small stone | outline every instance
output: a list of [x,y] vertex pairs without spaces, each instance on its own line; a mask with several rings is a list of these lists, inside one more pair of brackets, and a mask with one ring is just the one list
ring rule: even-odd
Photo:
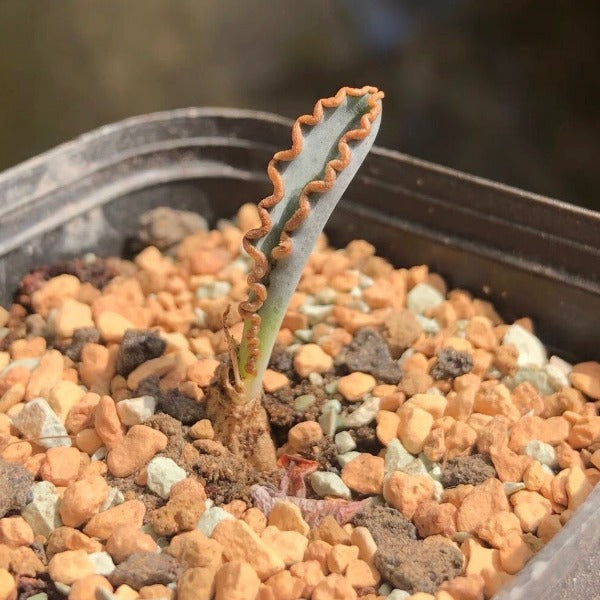
[[421,314],[430,309],[436,308],[439,305],[444,301],[444,297],[437,289],[426,283],[419,283],[410,290],[407,295],[407,305],[410,310],[417,314]]
[[293,450],[300,452],[306,452],[323,438],[323,433],[319,424],[313,421],[304,421],[293,426],[288,433],[288,442]]
[[521,527],[524,532],[535,532],[543,518],[552,514],[552,505],[550,501],[539,493],[526,490],[522,490],[512,495],[510,501],[513,506],[514,513],[520,521]]
[[380,576],[377,570],[366,562],[360,559],[349,560],[346,570],[345,576],[354,589],[360,589],[368,587],[374,587],[380,582]]
[[386,318],[383,325],[383,332],[393,358],[399,358],[402,354],[419,336],[422,332],[422,328],[413,311],[404,309],[402,310],[393,309]]
[[512,324],[507,330],[503,339],[503,344],[510,344],[516,347],[518,351],[518,357],[517,362],[519,367],[535,367],[542,368],[547,361],[546,351],[539,339],[522,326],[517,324]]
[[141,552],[155,552],[159,548],[150,535],[144,533],[134,525],[128,524],[123,524],[114,528],[106,543],[105,548],[108,553],[116,563],[122,563],[129,555]]
[[58,494],[54,485],[49,482],[44,481],[33,484],[31,490],[33,495],[33,499],[22,511],[22,516],[28,523],[36,535],[42,535],[46,537],[55,529],[62,525],[59,513],[59,507],[60,499]]
[[68,550],[54,555],[48,564],[48,572],[53,581],[70,585],[79,579],[89,575],[95,574],[94,570],[94,566],[86,552],[82,550]]
[[70,527],[78,527],[86,522],[99,512],[108,495],[108,486],[104,477],[97,475],[93,475],[77,481],[68,486],[64,492],[60,505],[60,512],[61,518],[64,524]]
[[380,398],[374,397],[369,397],[358,408],[348,415],[340,416],[339,425],[345,428],[359,428],[368,424],[375,420],[381,402]]
[[467,352],[459,351],[451,347],[447,347],[439,351],[436,357],[436,362],[431,370],[431,376],[436,380],[450,379],[458,377],[470,372],[473,367],[473,357]]
[[419,504],[432,498],[433,492],[433,481],[428,475],[412,475],[396,471],[385,480],[383,488],[383,495],[387,503],[398,510],[405,516],[410,519],[414,514]]
[[521,570],[532,557],[533,553],[519,532],[512,532],[503,542],[499,550],[499,555],[500,563],[504,571],[510,574],[514,574]]
[[362,453],[355,451],[350,451],[342,454],[338,454],[337,460],[340,466],[343,467],[353,460],[358,457]]
[[440,504],[436,501],[428,501],[420,504],[414,514],[413,519],[420,537],[425,538],[434,535],[443,535],[451,539],[456,532],[455,520],[457,509],[453,504],[447,503]]
[[350,345],[342,349],[335,358],[336,364],[344,366],[350,372],[361,372],[369,374],[384,382],[396,384],[403,375],[397,362],[392,359],[388,345],[383,337],[377,330],[370,328],[359,329],[355,335]]
[[96,325],[101,337],[107,344],[112,343],[117,343],[121,342],[127,330],[134,328],[134,324],[128,319],[115,311],[105,310],[96,317]]
[[242,561],[233,561],[225,564],[220,568],[215,577],[216,593],[215,600],[255,600],[260,586],[260,580],[255,570],[248,562]]
[[79,531],[70,527],[61,526],[53,531],[48,537],[48,542],[46,548],[46,555],[51,558],[54,554],[68,550],[83,550],[87,553],[97,552],[102,551],[102,546],[100,542],[91,538]]
[[146,509],[144,504],[138,500],[129,500],[107,510],[92,517],[84,528],[84,533],[92,537],[96,537],[102,540],[107,540],[118,525],[129,524],[141,528]]
[[376,386],[376,379],[371,375],[357,371],[340,378],[338,382],[338,390],[347,401],[351,401],[353,402],[361,399]]
[[308,377],[311,372],[323,373],[329,371],[333,365],[333,359],[316,344],[305,344],[300,347],[293,360],[294,368],[300,377]]
[[375,566],[384,578],[397,588],[409,591],[413,593],[420,591],[426,593],[434,593],[443,581],[452,579],[462,572],[464,559],[460,551],[452,545],[445,542],[423,542],[412,540],[407,540],[397,545],[393,552],[377,552],[375,559]]
[[359,558],[370,565],[373,564],[374,556],[377,550],[377,545],[369,530],[365,527],[361,526],[357,526],[352,530],[351,537],[351,541],[354,546],[358,547],[359,551]]
[[459,508],[457,515],[457,530],[475,533],[474,532],[492,515],[499,511],[505,511],[509,510],[509,505],[501,483],[496,479],[488,479],[488,480],[472,489],[463,500]]
[[221,521],[213,531],[212,538],[220,543],[223,548],[223,554],[227,561],[234,561],[239,560],[247,562],[254,568],[259,577],[263,580],[284,569],[285,564],[282,558],[260,538],[244,521],[232,519]]
[[208,537],[212,536],[214,529],[221,521],[234,519],[233,515],[219,507],[213,506],[205,511],[200,518],[196,526],[196,528]]
[[103,395],[96,406],[94,416],[94,426],[97,434],[102,439],[104,446],[110,450],[123,442],[123,429],[121,425],[114,400],[109,395]]
[[295,504],[285,501],[279,501],[273,508],[269,514],[268,523],[270,526],[274,526],[283,531],[296,531],[307,537],[310,529],[308,525],[304,519],[300,510]]
[[355,545],[336,544],[331,549],[327,556],[327,565],[330,572],[344,574],[350,561],[358,558],[359,550]]
[[143,423],[155,413],[156,409],[156,401],[153,396],[145,395],[140,397],[121,400],[116,406],[116,409],[120,420],[125,426],[130,426]]
[[92,312],[90,306],[71,298],[65,298],[56,311],[53,311],[51,322],[51,327],[57,336],[63,338],[72,338],[75,329],[93,327]]
[[167,445],[168,439],[163,433],[147,426],[143,425],[134,425],[129,430],[121,443],[111,449],[107,457],[107,466],[112,475],[119,477],[126,477],[130,475],[147,464],[155,454],[165,449]]
[[49,448],[46,453],[44,461],[40,468],[39,474],[42,479],[50,482],[57,486],[65,487],[74,482],[77,478],[80,466],[80,451],[75,447],[59,447]]
[[392,439],[389,443],[386,450],[384,461],[385,461],[384,466],[385,473],[388,474],[401,469],[411,463],[415,459],[414,455],[410,454],[398,439]]
[[23,509],[27,503],[31,501],[33,479],[31,475],[23,466],[7,462],[0,458],[0,518],[12,511],[19,511]]
[[398,430],[398,437],[406,449],[413,454],[417,454],[421,452],[432,427],[434,419],[430,413],[416,406],[407,405],[406,408],[402,407],[400,410],[400,415],[401,421]]
[[600,400],[600,363],[595,361],[580,363],[573,366],[569,376],[569,380],[574,387],[585,394],[589,397],[595,400]]
[[302,534],[296,531],[282,531],[273,526],[267,526],[261,535],[261,540],[282,559],[287,567],[303,560],[308,543],[308,538]]
[[113,588],[109,581],[103,575],[87,575],[73,583],[68,596],[69,600],[96,600],[100,598],[98,590],[102,589],[112,594]]
[[377,424],[376,433],[377,437],[382,444],[386,446],[393,440],[397,438],[397,434],[400,423],[400,417],[394,412],[383,410],[379,410],[376,417]]
[[[336,520],[332,515],[328,515],[324,517],[316,528],[312,530],[312,539],[321,541],[331,545],[332,546],[336,544],[350,544],[350,538],[347,532]],[[308,547],[305,556],[306,560],[314,558],[318,560],[323,552],[323,545],[315,554],[308,554]]]
[[493,514],[483,523],[479,526],[476,532],[479,538],[485,541],[495,548],[501,548],[507,538],[513,534],[521,535],[521,528],[519,519],[514,513],[507,511],[500,511]]
[[79,362],[81,359],[81,352],[85,344],[89,342],[94,343],[98,343],[100,339],[100,335],[98,331],[95,327],[91,326],[90,327],[76,328],[73,333],[71,343],[65,350],[65,355],[75,362]]
[[339,453],[345,453],[354,450],[356,447],[356,443],[354,439],[350,433],[346,431],[343,431],[336,434],[334,440]]
[[384,459],[367,453],[363,453],[344,466],[341,476],[344,483],[352,490],[361,494],[368,495],[380,494],[382,490],[384,475]]
[[357,593],[346,578],[340,574],[332,573],[320,581],[314,588],[312,593],[311,600],[356,600]]
[[194,439],[208,439],[210,440],[214,439],[214,430],[211,421],[207,419],[201,419],[194,424],[189,430],[189,435]]
[[35,440],[40,445],[46,448],[71,445],[71,440],[63,424],[44,398],[39,397],[31,400],[25,404],[23,408],[13,419],[13,424],[20,432],[24,438]]
[[526,455],[551,468],[556,468],[558,464],[556,451],[552,445],[537,440],[533,440],[524,445],[522,452]]
[[272,592],[274,600],[295,600],[300,597],[305,589],[305,583],[300,577],[296,576],[290,571],[281,571],[281,572],[270,577],[266,582],[266,584]]
[[62,380],[51,388],[48,397],[48,403],[50,407],[56,414],[62,423],[64,424],[70,410],[79,403],[86,393],[81,387],[75,383],[70,381]]
[[186,377],[191,381],[202,387],[206,387],[212,383],[215,377],[216,370],[220,364],[218,360],[211,358],[205,358],[196,361],[188,367]]
[[28,546],[32,544],[34,540],[34,534],[29,524],[21,516],[13,516],[0,519],[0,544],[5,544],[12,547],[24,546]]
[[100,552],[90,553],[88,556],[94,567],[96,574],[101,575],[110,575],[115,568],[115,565],[111,557],[107,552],[102,551]]
[[126,377],[135,369],[146,361],[160,357],[164,352],[166,348],[166,341],[161,338],[156,332],[145,330],[128,329],[125,333],[121,341],[117,357],[116,368],[118,373]]
[[310,475],[310,482],[313,489],[320,497],[333,496],[349,499],[351,498],[350,490],[341,478],[336,474],[332,472],[316,471]]
[[157,584],[168,584],[177,580],[180,573],[181,569],[176,560],[172,557],[165,553],[158,554],[154,552],[139,552],[129,556],[127,559],[118,565],[109,577],[109,580],[113,586],[117,587],[124,584],[128,585],[135,589],[139,589],[145,586]]
[[458,457],[448,460],[443,468],[440,481],[444,488],[452,488],[464,484],[479,485],[488,479],[496,476],[496,472],[490,460],[486,455],[480,454],[474,454],[470,456]]
[[178,600],[213,600],[215,592],[215,578],[216,568],[195,567],[187,569],[179,579],[177,583],[177,596]]
[[0,568],[0,600],[11,600],[16,597],[17,584],[13,576],[9,572],[9,571],[3,568]]
[[178,482],[186,478],[186,474],[185,470],[178,466],[172,459],[165,457],[155,457],[147,464],[147,487],[162,498],[168,499],[172,486]]
[[264,390],[268,393],[272,393],[282,389],[288,386],[290,382],[288,378],[285,374],[275,371],[271,369],[267,369],[263,377],[263,386]]

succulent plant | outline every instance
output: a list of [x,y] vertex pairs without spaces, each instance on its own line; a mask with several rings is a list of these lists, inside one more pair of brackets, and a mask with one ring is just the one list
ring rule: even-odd
[[[248,278],[249,296],[240,306],[240,313],[244,321],[244,334],[237,356],[232,362],[234,380],[232,385],[228,376],[220,379],[228,399],[219,399],[220,417],[213,397],[213,416],[222,422],[228,412],[234,420],[221,426],[221,439],[235,451],[250,455],[241,437],[250,435],[244,428],[256,426],[259,421],[263,441],[267,446],[268,421],[260,403],[263,376],[267,367],[279,328],[308,258],[329,217],[372,146],[380,125],[382,92],[371,86],[359,88],[342,87],[335,96],[317,101],[312,114],[299,117],[292,126],[292,148],[276,153],[268,164],[267,173],[273,184],[273,192],[257,204],[261,226],[246,233],[243,240],[244,248],[255,262]],[[256,459],[256,449],[250,456]]]

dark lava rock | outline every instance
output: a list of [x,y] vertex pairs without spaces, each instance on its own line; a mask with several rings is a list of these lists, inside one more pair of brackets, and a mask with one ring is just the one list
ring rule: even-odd
[[33,483],[33,479],[30,473],[21,465],[10,463],[0,459],[0,519],[8,513],[12,511],[19,511],[25,507],[32,499],[32,495],[31,488]]
[[368,528],[379,549],[386,553],[392,552],[398,543],[405,541],[416,539],[416,529],[412,522],[396,509],[390,507],[369,505],[352,518],[352,524],[355,526],[362,526]]
[[353,438],[357,446],[356,451],[364,453],[369,453],[374,455],[378,455],[383,446],[376,434],[376,424],[369,424],[353,429],[349,429],[348,431]]
[[279,344],[275,344],[269,362],[269,368],[270,368],[284,374],[289,378],[292,379],[296,378],[296,374],[293,365],[293,357],[285,348]]
[[141,587],[158,584],[168,584],[176,580],[180,573],[181,568],[176,559],[164,553],[159,554],[151,552],[138,552],[130,555],[124,562],[120,563],[108,577],[111,584],[115,587],[125,584],[130,586],[138,591]]
[[408,540],[404,540],[399,542],[392,552],[377,551],[374,560],[375,566],[386,580],[395,587],[412,593],[421,592],[434,594],[441,583],[461,574],[464,558],[461,552],[455,547],[443,542],[431,542]]
[[496,476],[496,472],[489,457],[482,454],[475,454],[469,456],[453,458],[447,461],[443,469],[440,481],[444,488],[452,488],[462,484],[466,484],[479,485],[488,479]]
[[121,343],[117,357],[116,368],[119,374],[126,377],[137,367],[148,360],[161,356],[166,348],[166,342],[155,332],[147,330],[141,330],[129,329],[125,333]]
[[166,250],[179,243],[186,236],[197,231],[205,231],[209,228],[206,219],[197,213],[192,211],[178,210],[167,207],[158,207],[142,214],[139,219],[139,230],[138,235],[143,243],[155,246],[162,251]]
[[431,376],[437,380],[455,378],[470,372],[473,367],[473,360],[470,354],[466,352],[458,351],[450,347],[440,350],[436,357],[437,361],[431,369]]
[[75,362],[79,362],[82,349],[86,343],[97,343],[100,339],[99,331],[93,327],[86,327],[84,328],[79,328],[74,331],[71,343],[65,350],[65,354],[72,360]]
[[350,372],[359,371],[371,374],[378,380],[391,384],[397,384],[402,376],[402,371],[397,362],[393,360],[388,345],[376,329],[364,328],[357,332],[350,345],[342,349],[336,358],[336,364],[345,368]]
[[154,377],[149,377],[142,381],[136,389],[135,393],[139,396],[146,395],[152,396],[156,399],[157,405],[157,412],[162,412],[179,421],[185,425],[190,425],[201,419],[205,418],[205,410],[204,405],[191,398],[184,395],[176,387],[166,391],[162,391],[159,386],[158,378]]

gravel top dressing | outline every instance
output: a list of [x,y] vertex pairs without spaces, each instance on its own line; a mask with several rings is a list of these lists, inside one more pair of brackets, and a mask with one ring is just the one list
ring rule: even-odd
[[356,240],[340,251],[330,248],[322,237],[306,267],[285,318],[263,382],[263,399],[278,457],[275,471],[260,470],[221,443],[206,408],[219,366],[227,360],[231,335],[239,344],[243,326],[237,307],[244,298],[251,261],[241,250],[242,233],[258,225],[255,206],[245,204],[234,219],[210,231],[201,217],[158,208],[142,217],[140,253],[132,260],[88,256],[40,268],[24,276],[12,307],[0,309],[0,599],[132,600],[138,598],[217,600],[479,600],[491,598],[562,528],[600,479],[600,362],[570,364],[547,353],[528,317],[506,324],[490,303],[461,290],[448,290],[444,279],[424,265],[395,269],[366,241]]

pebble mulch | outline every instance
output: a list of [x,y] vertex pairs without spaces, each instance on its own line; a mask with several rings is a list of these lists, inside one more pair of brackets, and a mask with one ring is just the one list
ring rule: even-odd
[[278,449],[278,471],[257,474],[218,441],[203,406],[217,366],[228,357],[221,316],[230,303],[231,334],[239,341],[243,329],[236,306],[244,299],[249,262],[239,251],[242,233],[256,224],[255,208],[245,205],[232,223],[224,221],[210,231],[202,219],[163,209],[143,217],[141,252],[131,261],[90,256],[39,269],[24,277],[14,305],[0,311],[0,600],[68,598],[72,600],[159,598],[189,600],[368,600],[479,600],[490,598],[563,527],[600,479],[600,363],[591,361],[573,365],[547,353],[527,317],[506,324],[490,303],[454,288],[425,266],[395,269],[364,240],[335,251],[322,239],[311,257],[284,320],[264,383],[265,403]]

